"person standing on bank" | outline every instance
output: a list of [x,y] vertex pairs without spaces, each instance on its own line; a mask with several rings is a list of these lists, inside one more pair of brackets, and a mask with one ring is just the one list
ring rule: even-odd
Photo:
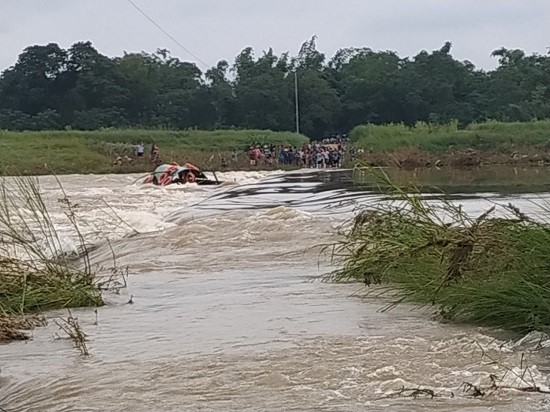
[[144,155],[144,147],[143,142],[140,142],[135,145],[135,155],[138,157],[143,157]]
[[151,155],[151,160],[153,163],[157,163],[160,161],[159,156],[159,150],[158,146],[154,143],[153,143],[151,148],[151,152],[150,157]]

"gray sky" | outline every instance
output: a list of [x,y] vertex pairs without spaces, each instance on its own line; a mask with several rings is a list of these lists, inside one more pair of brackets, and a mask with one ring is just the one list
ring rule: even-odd
[[[402,56],[413,56],[421,50],[439,49],[446,40],[453,43],[452,53],[458,60],[470,60],[479,68],[491,69],[498,63],[490,55],[491,51],[501,47],[524,49],[528,54],[535,52],[546,54],[550,45],[550,0],[132,0],[137,5],[187,49],[211,66],[223,58],[232,63],[236,55],[247,46],[253,47],[257,56],[272,46],[276,54],[288,51],[295,56],[303,42],[316,33],[318,49],[331,58],[340,47],[369,47],[375,50],[393,50]],[[14,64],[22,50],[27,46],[55,42],[67,50],[74,42],[89,40],[103,55],[120,56],[125,52],[154,52],[158,48],[166,48],[182,60],[196,62],[204,72],[205,67],[169,39],[126,0],[0,0],[0,72]]]

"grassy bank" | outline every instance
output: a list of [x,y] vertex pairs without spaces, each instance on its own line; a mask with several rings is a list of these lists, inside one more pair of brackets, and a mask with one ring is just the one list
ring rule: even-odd
[[460,207],[444,199],[438,204],[424,202],[416,193],[409,193],[393,187],[390,196],[393,200],[365,210],[358,214],[342,242],[334,248],[334,257],[342,261],[342,268],[331,275],[331,279],[337,281],[359,281],[369,285],[382,283],[384,292],[393,296],[396,304],[406,301],[424,305],[436,310],[439,317],[446,320],[498,327],[522,333],[534,330],[550,331],[550,226],[524,214],[511,205],[506,208],[507,218],[496,217],[493,208],[476,217],[467,216]]
[[50,214],[41,196],[37,180],[33,178],[0,179],[0,340],[23,339],[27,337],[20,329],[28,329],[41,322],[40,318],[35,315],[47,310],[62,308],[103,305],[101,290],[107,283],[101,283],[92,269],[88,259],[88,252],[76,218],[74,209],[66,197],[60,199],[63,205],[67,222],[63,222],[73,228],[76,238],[80,240],[77,248],[73,250],[66,249],[51,219]]
[[361,125],[354,128],[350,133],[351,144],[376,152],[387,152],[405,148],[413,148],[421,151],[441,153],[456,150],[471,149],[496,153],[511,154],[518,150],[525,149],[550,150],[550,120],[543,120],[539,121],[506,123],[494,121],[470,125],[464,129],[459,129],[457,122],[445,125],[435,125],[419,122],[413,127],[409,127],[402,124],[376,125]]
[[[8,175],[19,174],[29,175],[79,173],[147,172],[152,169],[149,157],[149,148],[154,142],[159,146],[161,161],[166,162],[192,162],[202,167],[216,169],[220,167],[222,157],[228,160],[230,153],[234,148],[238,149],[242,166],[246,165],[244,151],[250,144],[279,144],[300,145],[308,138],[294,133],[251,130],[236,131],[232,130],[204,131],[193,130],[187,131],[114,129],[96,131],[12,132],[0,131],[0,174]],[[128,162],[124,156],[134,158],[134,144],[140,141],[144,143],[146,149],[145,158]],[[121,162],[115,163],[118,157],[122,158]]]

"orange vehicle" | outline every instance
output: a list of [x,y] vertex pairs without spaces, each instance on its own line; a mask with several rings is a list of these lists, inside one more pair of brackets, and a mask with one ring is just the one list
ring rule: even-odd
[[143,183],[151,183],[156,185],[165,186],[172,184],[178,184],[195,183],[199,185],[216,185],[223,182],[218,181],[214,172],[214,180],[209,179],[199,168],[192,164],[186,163],[182,166],[176,163],[172,163],[170,164],[164,164],[160,165],[145,179]]

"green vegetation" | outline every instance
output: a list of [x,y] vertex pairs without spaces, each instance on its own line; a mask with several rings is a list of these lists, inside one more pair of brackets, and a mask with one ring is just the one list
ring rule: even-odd
[[109,285],[113,278],[100,280],[91,268],[84,239],[75,215],[73,207],[67,197],[61,197],[60,202],[64,208],[67,224],[71,226],[80,242],[77,250],[67,251],[51,219],[50,214],[41,196],[39,186],[35,178],[17,178],[8,180],[4,179],[0,181],[0,340],[19,339],[27,338],[19,329],[28,329],[41,321],[33,315],[46,310],[61,308],[103,305],[101,290]]
[[387,201],[364,210],[355,218],[343,241],[335,245],[334,257],[342,260],[343,266],[329,277],[336,281],[359,281],[368,285],[383,284],[382,290],[396,299],[390,307],[405,301],[417,303],[435,309],[441,319],[498,327],[524,333],[533,330],[550,331],[550,226],[524,214],[512,205],[506,206],[507,218],[494,217],[494,207],[475,218],[466,215],[460,206],[443,197],[440,203],[423,201],[418,192],[400,190],[385,178],[383,183],[392,187]]
[[[293,133],[252,130],[237,131],[233,130],[202,131],[197,130],[181,131],[130,129],[108,129],[95,131],[58,131],[14,132],[0,131],[0,163],[3,167],[0,174],[10,175],[19,174],[27,175],[84,173],[150,172],[153,168],[149,155],[149,148],[153,142],[159,146],[161,160],[165,162],[191,162],[206,168],[218,167],[222,156],[229,160],[229,152],[237,147],[240,157],[244,160],[244,151],[251,144],[281,144],[300,145],[308,139],[304,136]],[[122,158],[120,164],[115,162],[117,158],[127,156],[134,159],[134,144],[141,141],[145,143],[145,157],[128,162]]]
[[441,125],[419,122],[410,127],[403,124],[373,125],[361,125],[354,128],[350,134],[350,139],[354,145],[378,151],[392,151],[402,148],[414,148],[428,152],[444,152],[455,149],[472,149],[497,152],[512,153],[519,148],[536,148],[544,150],[550,150],[550,120],[541,120],[521,123],[517,122],[508,123],[493,121],[471,124],[464,129],[459,129],[457,122]]
[[152,53],[126,53],[120,57],[111,58],[101,54],[88,42],[77,42],[65,50],[54,43],[30,46],[24,49],[15,63],[0,74],[0,129],[17,130],[97,130],[107,127],[123,128],[128,127],[183,129],[220,129],[229,128],[286,131],[294,130],[294,92],[296,75],[299,93],[300,130],[309,137],[322,138],[335,132],[345,132],[359,124],[379,124],[402,123],[412,125],[419,121],[440,124],[458,120],[461,126],[490,119],[508,122],[550,118],[550,55],[527,55],[521,50],[503,48],[493,51],[492,56],[498,59],[498,66],[491,71],[478,70],[471,62],[455,60],[451,54],[452,43],[447,42],[436,50],[419,52],[416,56],[402,57],[391,51],[374,51],[368,47],[339,49],[331,59],[318,50],[315,37],[303,43],[297,57],[285,52],[278,56],[270,49],[256,56],[250,46],[241,51],[231,63],[223,60],[204,72],[193,63],[181,61],[164,48]]

